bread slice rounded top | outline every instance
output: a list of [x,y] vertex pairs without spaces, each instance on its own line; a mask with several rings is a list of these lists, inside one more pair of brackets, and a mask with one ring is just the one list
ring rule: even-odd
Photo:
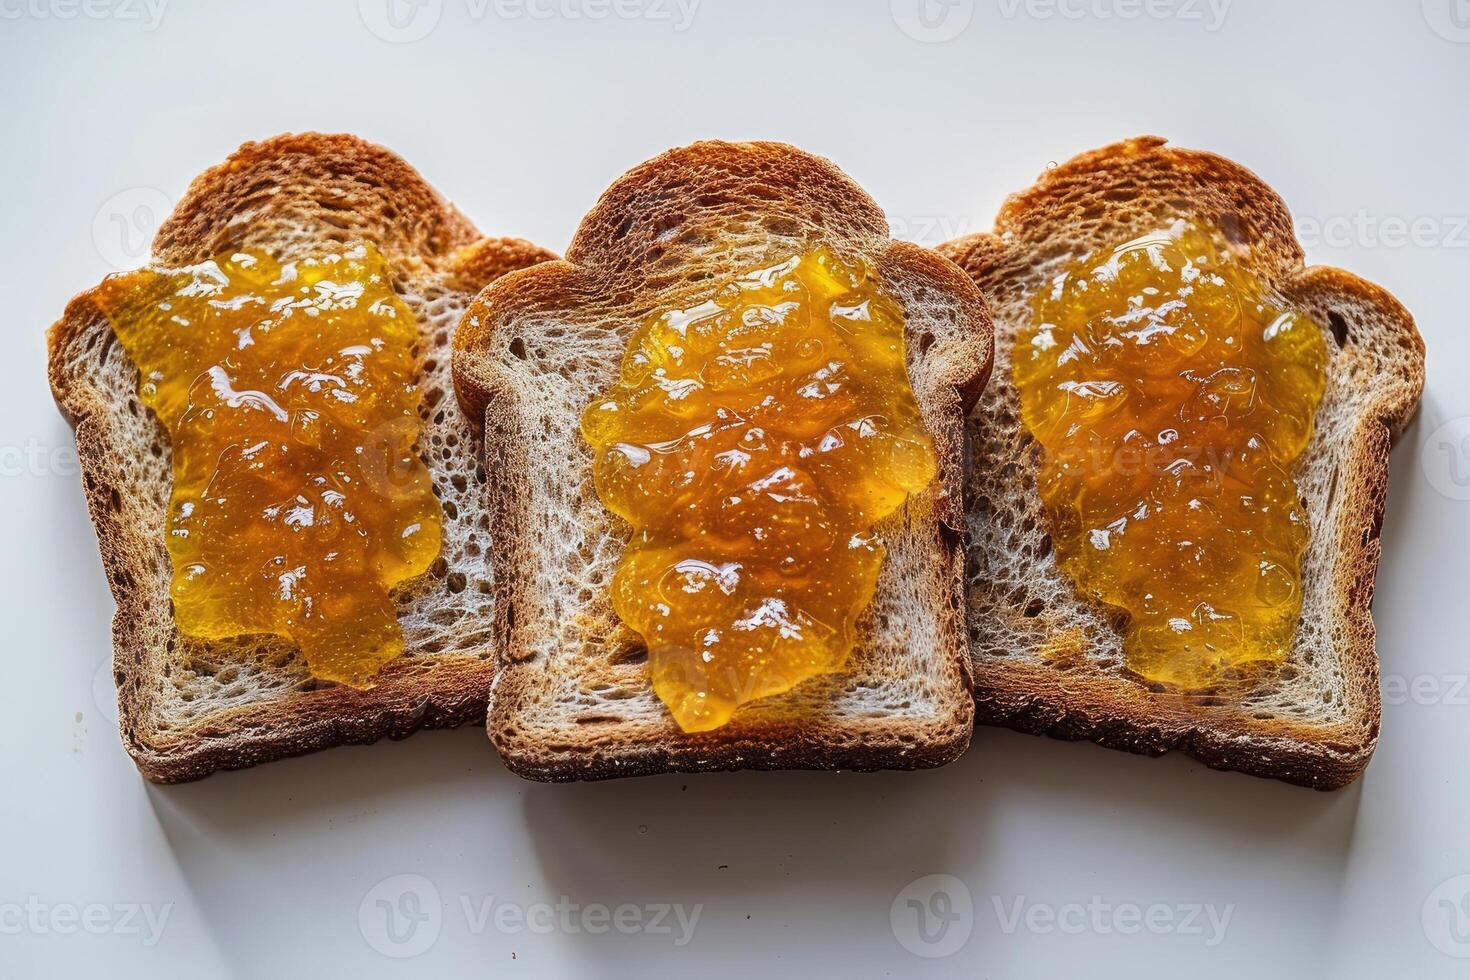
[[[710,142],[672,150],[638,166],[613,183],[582,222],[565,260],[510,274],[484,290],[468,310],[455,341],[454,378],[466,417],[483,424],[495,555],[502,663],[490,700],[489,733],[514,771],[541,779],[593,778],[678,769],[916,767],[949,761],[968,744],[973,707],[966,670],[960,537],[963,417],[985,383],[991,360],[991,323],[985,303],[974,283],[950,262],[919,246],[890,240],[884,214],[862,189],[828,161],[784,144]],[[874,602],[860,622],[861,638],[846,672],[808,680],[787,694],[746,705],[725,728],[702,734],[681,733],[650,688],[640,639],[616,619],[607,590],[629,529],[604,509],[591,484],[591,453],[577,432],[580,412],[615,376],[629,337],[650,312],[687,305],[731,276],[784,259],[820,241],[845,259],[865,259],[905,312],[909,376],[941,464],[936,482],[877,528],[889,548]]]
[[[939,248],[973,277],[990,302],[996,319],[996,371],[969,424],[972,443],[968,487],[970,641],[979,720],[1151,754],[1179,748],[1209,764],[1322,788],[1343,786],[1362,772],[1377,741],[1380,711],[1373,624],[1369,609],[1378,562],[1390,443],[1417,407],[1424,380],[1424,345],[1408,312],[1387,291],[1340,269],[1306,265],[1284,202],[1255,173],[1214,154],[1168,147],[1159,137],[1139,137],[1091,151],[1044,172],[1035,185],[1007,199],[991,233],[965,236]],[[1295,474],[1313,530],[1303,564],[1304,609],[1288,661],[1271,678],[1240,699],[1171,693],[1128,676],[1122,658],[1122,626],[1113,610],[1083,599],[1056,564],[1036,483],[1039,450],[1022,425],[1009,361],[1012,342],[1031,317],[1030,301],[1037,290],[1084,256],[1162,228],[1183,216],[1218,228],[1233,257],[1287,305],[1307,313],[1328,335],[1328,384],[1310,444]]]
[[419,447],[444,508],[444,547],[432,571],[397,595],[406,649],[367,690],[314,682],[292,648],[275,638],[247,637],[223,643],[203,643],[180,636],[170,610],[171,563],[163,539],[171,479],[168,433],[137,399],[138,374],[89,292],[74,298],[48,335],[48,373],[57,404],[75,427],[85,493],[115,603],[113,671],[119,692],[119,723],[125,746],[145,777],[171,783],[329,746],[406,735],[420,727],[458,724],[483,717],[486,689],[493,673],[488,526],[476,440],[450,391],[449,337],[471,295],[499,275],[555,256],[521,239],[485,239],[399,156],[354,136],[302,133],[250,143],[196,178],[153,242],[153,263],[165,267],[190,266],[231,250],[259,249],[285,261],[361,241],[374,243],[391,264],[395,290],[419,319],[418,363],[423,429]]

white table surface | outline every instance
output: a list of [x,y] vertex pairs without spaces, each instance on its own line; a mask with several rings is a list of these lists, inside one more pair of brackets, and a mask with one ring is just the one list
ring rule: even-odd
[[[0,682],[0,976],[455,975],[739,977],[799,975],[1446,977],[1470,974],[1470,805],[1467,558],[1470,539],[1470,426],[1465,291],[1470,284],[1470,42],[1466,0],[1335,3],[1223,0],[953,0],[852,2],[693,0],[424,0],[389,17],[382,0],[255,4],[116,0],[0,0],[4,349],[0,362],[0,509],[6,516],[0,595],[7,637]],[[890,210],[897,234],[930,243],[988,226],[1005,193],[1026,186],[1049,160],[1144,131],[1223,153],[1257,170],[1294,207],[1311,260],[1341,265],[1388,286],[1416,315],[1431,352],[1423,411],[1396,450],[1375,611],[1388,692],[1378,753],[1361,782],[1331,796],[1205,768],[1181,756],[1158,760],[983,728],[960,762],[928,773],[679,775],[591,785],[533,785],[506,773],[477,727],[313,755],[169,789],[140,781],[116,739],[106,673],[111,607],[64,425],[44,385],[42,333],[73,293],[127,262],[190,177],[246,139],[308,128],[355,131],[397,149],[483,228],[561,247],[608,181],[653,153],[701,137],[780,138],[832,157]],[[908,899],[927,914],[927,943]]]

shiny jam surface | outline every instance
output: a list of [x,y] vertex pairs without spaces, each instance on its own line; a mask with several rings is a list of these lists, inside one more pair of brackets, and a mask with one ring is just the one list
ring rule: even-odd
[[275,634],[298,645],[312,677],[362,686],[404,647],[391,588],[426,571],[440,551],[441,515],[429,474],[412,449],[420,427],[414,346],[419,332],[413,313],[393,294],[387,263],[374,249],[360,247],[282,265],[263,253],[235,253],[180,271],[145,269],[107,279],[94,294],[140,373],[140,397],[168,429],[172,451],[173,486],[165,533],[174,571],[171,588],[176,620],[183,635],[212,640],[255,634]]
[[741,704],[787,691],[807,678],[842,669],[855,642],[855,622],[872,598],[885,549],[871,528],[932,481],[937,461],[906,372],[903,313],[864,265],[847,263],[822,245],[775,265],[743,274],[713,290],[704,302],[652,314],[631,337],[617,382],[584,411],[581,430],[595,452],[594,483],[604,504],[634,528],[611,587],[614,610],[647,643],[652,685],[683,731],[718,729]]
[[1301,610],[1301,558],[1308,540],[1308,524],[1291,471],[1307,445],[1325,385],[1327,352],[1321,328],[1302,314],[1278,305],[1209,228],[1180,221],[1170,228],[1095,254],[1060,276],[1034,300],[1034,322],[1015,342],[1013,367],[1024,423],[1044,449],[1039,481],[1060,566],[1087,595],[1129,613],[1124,648],[1126,666],[1144,680],[1196,691],[1248,679],[1250,668],[1283,661],[1288,654]]

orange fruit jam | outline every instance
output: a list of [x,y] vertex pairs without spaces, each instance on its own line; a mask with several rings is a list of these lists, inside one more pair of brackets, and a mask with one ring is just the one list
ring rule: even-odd
[[595,452],[594,482],[604,504],[633,527],[610,590],[614,610],[647,643],[653,688],[685,732],[705,731],[725,725],[739,705],[786,691],[808,678],[842,669],[855,643],[855,620],[871,601],[885,549],[872,528],[933,480],[937,460],[907,376],[902,312],[864,264],[849,264],[823,246],[737,277],[695,305],[654,313],[631,337],[617,382],[583,412],[582,433]]
[[285,637],[300,649],[312,677],[361,686],[404,649],[391,589],[425,571],[440,552],[441,516],[429,474],[413,448],[420,428],[414,347],[418,337],[417,319],[392,291],[387,263],[375,249],[362,246],[282,265],[258,252],[235,253],[183,270],[144,269],[108,278],[93,294],[140,374],[140,397],[170,434],[173,484],[165,535],[173,566],[171,596],[180,633],[209,641],[260,633]]
[[1285,660],[1302,607],[1301,562],[1310,530],[1291,471],[1308,444],[1326,380],[1327,351],[1321,328],[1301,313],[1285,308],[1232,256],[1212,229],[1181,221],[1169,229],[1091,255],[1061,275],[1033,300],[1034,322],[1017,338],[1012,362],[1024,423],[1044,450],[1039,482],[1059,565],[1088,597],[1128,612],[1124,651],[1127,668],[1145,680],[1195,691],[1246,678],[1248,669]]

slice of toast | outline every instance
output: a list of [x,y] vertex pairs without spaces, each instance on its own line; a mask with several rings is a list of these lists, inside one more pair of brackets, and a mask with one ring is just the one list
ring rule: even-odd
[[[925,248],[890,240],[884,215],[863,190],[828,161],[779,143],[700,142],[645,162],[616,181],[582,222],[565,260],[507,275],[480,294],[465,316],[455,342],[454,379],[467,417],[485,424],[486,468],[497,475],[490,488],[501,667],[491,693],[488,732],[512,770],[528,778],[562,780],[676,771],[747,768],[915,768],[942,764],[964,751],[972,731],[973,705],[965,661],[961,484],[963,418],[988,376],[991,348],[990,318],[980,293],[961,271]],[[641,639],[617,619],[607,593],[629,529],[605,510],[592,484],[590,451],[578,432],[580,413],[615,377],[630,335],[649,312],[694,303],[730,275],[781,260],[819,240],[845,258],[867,258],[905,312],[909,376],[940,459],[939,475],[931,487],[877,527],[888,547],[874,602],[860,623],[861,638],[846,672],[808,680],[787,694],[746,705],[722,730],[683,734],[651,689]]]
[[[1390,441],[1406,425],[1417,405],[1424,381],[1423,343],[1408,312],[1384,290],[1333,267],[1306,267],[1284,202],[1254,174],[1216,155],[1164,147],[1163,139],[1145,136],[1095,150],[1045,172],[1034,186],[1006,201],[992,234],[968,235],[939,249],[973,276],[991,304],[997,329],[995,376],[970,419],[971,454],[967,493],[970,641],[979,721],[1153,755],[1180,748],[1212,767],[1237,770],[1323,789],[1341,787],[1360,775],[1377,743],[1380,709],[1374,627],[1369,610],[1378,563]],[[1304,607],[1286,666],[1241,699],[1186,696],[1149,688],[1123,671],[1121,625],[1114,612],[1083,599],[1055,564],[1036,481],[1039,451],[1020,423],[1009,348],[1030,317],[1030,300],[1037,289],[1087,254],[1161,228],[1177,217],[1198,218],[1220,229],[1237,257],[1287,303],[1308,313],[1328,334],[1329,376],[1314,435],[1296,473],[1313,531],[1303,565]]]
[[307,133],[251,143],[196,179],[155,238],[152,261],[167,268],[195,264],[230,249],[257,248],[286,259],[365,239],[379,247],[395,272],[394,288],[420,319],[421,449],[444,507],[443,552],[429,574],[402,590],[399,599],[406,650],[367,691],[313,682],[295,651],[279,639],[247,638],[219,645],[181,638],[170,613],[171,566],[163,537],[171,481],[168,433],[137,399],[138,374],[97,306],[86,292],[74,299],[49,334],[49,376],[56,402],[75,427],[85,493],[115,603],[113,667],[119,694],[119,722],[124,743],[143,775],[158,782],[177,782],[325,747],[406,735],[421,727],[452,726],[482,717],[494,663],[488,527],[476,439],[451,394],[449,345],[452,332],[467,302],[480,288],[505,272],[555,256],[519,239],[485,239],[396,154],[353,137]]

